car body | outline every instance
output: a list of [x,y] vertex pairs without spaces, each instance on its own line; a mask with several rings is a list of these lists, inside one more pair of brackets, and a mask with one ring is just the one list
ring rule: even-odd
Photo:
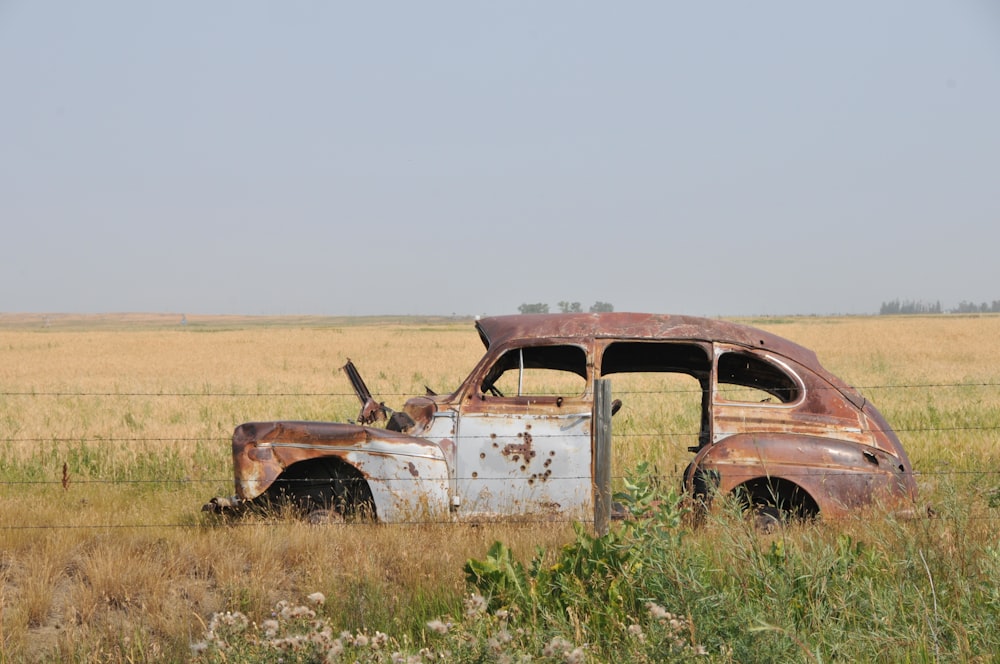
[[442,395],[430,393],[409,399],[400,411],[391,413],[373,399],[350,360],[345,368],[364,406],[356,424],[282,421],[246,423],[236,428],[232,441],[236,498],[213,500],[212,509],[285,497],[338,518],[363,513],[385,522],[544,514],[589,519],[595,504],[595,381],[634,372],[679,374],[693,378],[701,423],[683,481],[686,492],[707,504],[719,494],[738,494],[746,507],[765,514],[836,517],[868,506],[908,504],[917,498],[912,469],[902,445],[883,417],[865,397],[823,368],[812,351],[766,331],[726,321],[685,316],[612,312],[608,313],[528,314],[482,318],[475,323],[487,352],[453,393]]

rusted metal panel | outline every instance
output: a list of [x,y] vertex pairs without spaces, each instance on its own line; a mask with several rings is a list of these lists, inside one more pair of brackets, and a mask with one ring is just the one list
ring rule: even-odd
[[858,508],[875,504],[900,504],[910,497],[909,487],[910,479],[895,458],[880,450],[843,441],[807,437],[795,434],[734,435],[722,443],[705,448],[694,461],[693,467],[718,477],[716,489],[720,495],[728,494],[754,480],[769,482],[780,479],[794,484],[806,492],[816,503],[821,514],[828,517],[838,517]]

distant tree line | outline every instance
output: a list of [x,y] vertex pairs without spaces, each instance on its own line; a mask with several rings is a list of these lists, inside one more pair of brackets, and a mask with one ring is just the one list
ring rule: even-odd
[[[912,314],[938,314],[945,313],[940,302],[926,303],[922,301],[903,301],[897,299],[887,302],[883,302],[880,309],[880,315]],[[988,304],[984,302],[980,304],[969,302],[963,300],[956,308],[950,309],[946,313],[1000,313],[1000,300],[995,300]]]
[[[518,307],[518,311],[522,314],[535,314],[539,313],[546,314],[551,312],[547,303],[523,303]],[[560,301],[557,306],[560,313],[581,313],[583,310],[580,302]],[[597,301],[587,310],[592,313],[603,312],[613,312],[614,308],[612,304],[605,302]]]
[[902,301],[898,299],[882,303],[879,314],[884,315],[907,314],[917,314],[942,313],[941,303],[939,301],[932,304],[926,303],[922,301]]
[[996,313],[1000,312],[1000,300],[994,300],[989,305],[985,302],[981,303],[978,305],[972,302],[963,301],[958,306],[958,307],[952,310],[952,313]]

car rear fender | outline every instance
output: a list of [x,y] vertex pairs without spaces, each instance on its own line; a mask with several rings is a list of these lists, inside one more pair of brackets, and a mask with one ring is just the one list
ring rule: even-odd
[[685,486],[690,493],[704,492],[706,486],[725,496],[744,485],[774,478],[797,486],[813,500],[821,513],[831,517],[843,515],[853,509],[879,501],[899,502],[911,497],[912,474],[900,459],[878,448],[846,441],[793,434],[776,433],[772,434],[738,434],[704,447],[696,456],[685,475]]

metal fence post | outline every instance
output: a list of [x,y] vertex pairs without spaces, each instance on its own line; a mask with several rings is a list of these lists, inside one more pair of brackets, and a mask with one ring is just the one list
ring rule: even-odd
[[594,493],[594,529],[597,536],[604,536],[609,530],[612,505],[611,480],[611,387],[609,379],[597,379],[595,383],[594,404],[594,426],[595,430],[594,441],[593,475]]

